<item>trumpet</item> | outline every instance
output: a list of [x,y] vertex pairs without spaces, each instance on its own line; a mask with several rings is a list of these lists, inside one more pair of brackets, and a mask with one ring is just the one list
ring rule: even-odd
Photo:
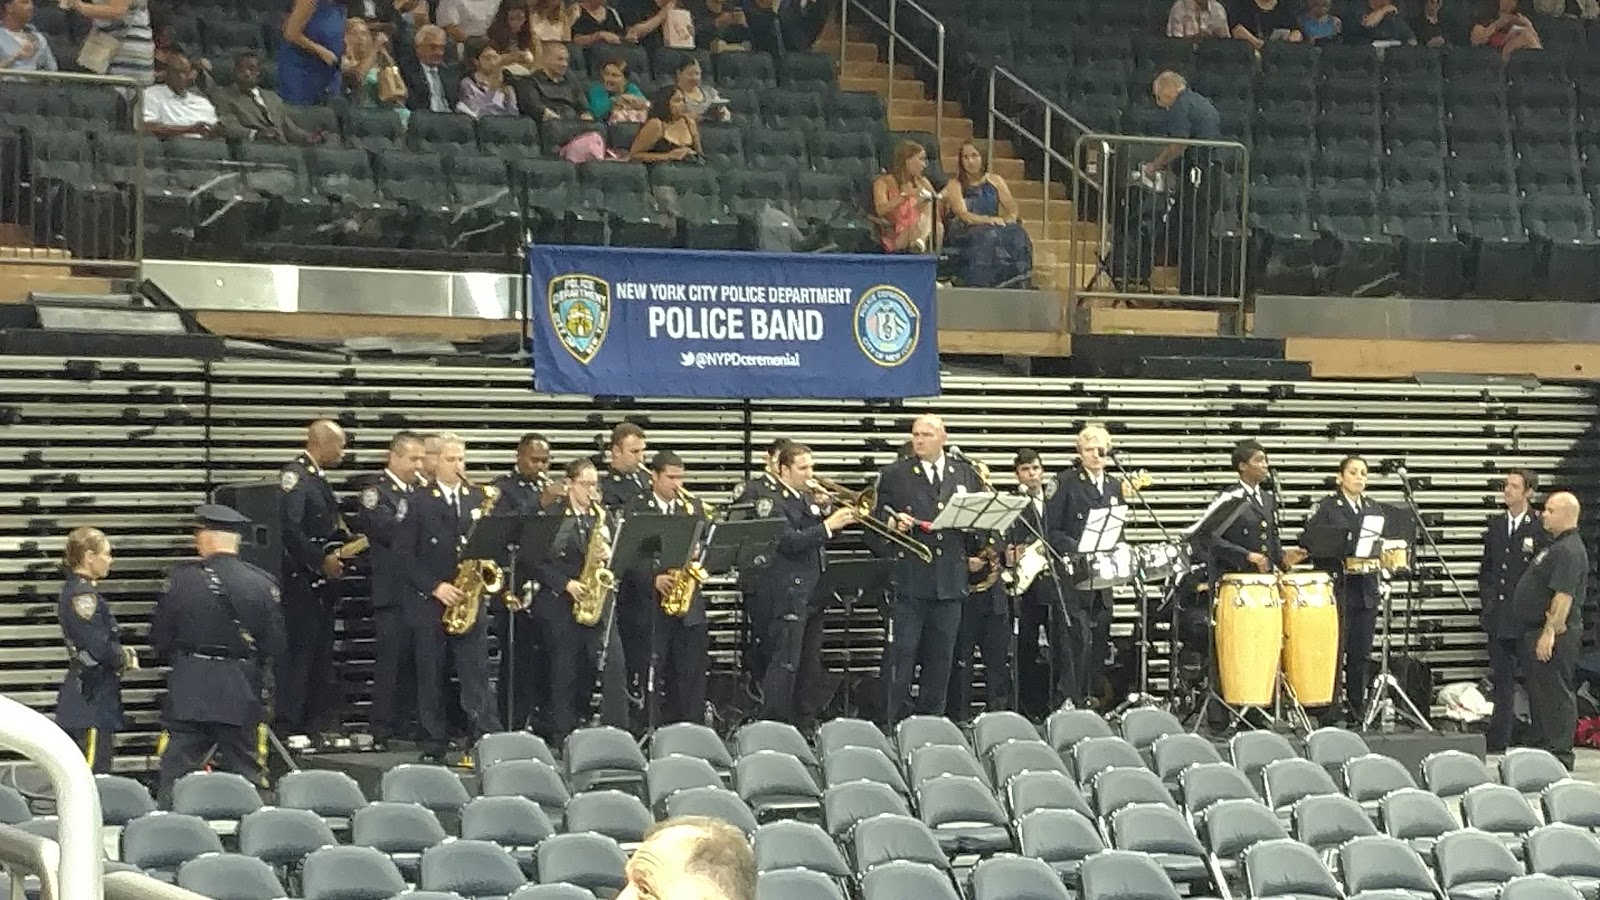
[[836,502],[854,509],[857,521],[865,529],[915,555],[924,563],[932,563],[932,551],[925,545],[902,534],[886,521],[874,517],[872,513],[877,501],[877,492],[875,488],[867,488],[860,491],[852,491],[831,480],[817,476],[807,482],[808,489],[830,495]]

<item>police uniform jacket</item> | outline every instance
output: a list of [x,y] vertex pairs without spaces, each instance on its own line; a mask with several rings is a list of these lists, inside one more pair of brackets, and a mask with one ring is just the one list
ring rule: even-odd
[[[1377,572],[1363,573],[1348,573],[1344,572],[1345,560],[1355,554],[1362,519],[1367,516],[1382,515],[1381,507],[1377,502],[1364,495],[1359,498],[1359,508],[1352,505],[1341,491],[1320,500],[1305,524],[1305,529],[1323,528],[1344,533],[1342,554],[1334,556],[1313,556],[1310,561],[1314,567],[1328,573],[1333,579],[1336,600],[1341,607],[1355,609],[1370,609],[1379,607],[1381,577]],[[1276,562],[1278,557],[1270,557]]]
[[[705,517],[703,501],[696,497],[686,502],[676,497],[667,503],[665,513],[658,498],[653,490],[635,499],[625,511],[625,515],[668,515],[699,519]],[[638,580],[639,586],[647,592],[652,603],[659,600],[654,587],[654,576],[668,570],[657,555],[651,559],[644,562],[629,573],[630,577]],[[705,602],[701,590],[697,587],[689,609],[679,621],[685,626],[698,626],[706,623]]]
[[651,481],[642,469],[626,474],[611,470],[600,478],[601,502],[608,512],[624,510],[641,497],[651,491]]
[[339,502],[322,469],[313,462],[307,454],[302,453],[280,470],[280,486],[284,495],[282,505],[282,539],[284,550],[283,577],[318,581],[323,561],[332,546],[339,543]]
[[496,515],[528,516],[540,513],[542,490],[545,482],[540,478],[530,478],[515,468],[500,476],[493,482],[493,486],[500,492],[494,511]]
[[[214,554],[202,560],[182,563],[172,570],[169,583],[154,612],[149,634],[153,650],[171,665],[166,677],[165,718],[172,720],[245,726],[259,723],[263,717],[262,693],[263,676],[287,649],[277,587],[269,574],[231,554]],[[206,570],[212,571],[231,602],[233,614],[218,595]],[[254,641],[253,649],[241,632],[241,625]]]
[[[765,518],[774,515],[783,494],[783,487],[771,473],[763,471],[743,485],[734,495],[733,506],[751,507],[755,516]],[[756,563],[739,571],[737,586],[741,592],[750,593],[756,589],[760,572],[767,562],[766,557],[758,557]]]
[[1482,622],[1485,632],[1493,637],[1512,638],[1520,636],[1524,629],[1514,613],[1512,601],[1516,586],[1537,552],[1548,539],[1540,523],[1537,511],[1530,507],[1513,527],[1508,513],[1501,513],[1488,520],[1483,539],[1484,548],[1478,580]]
[[406,571],[411,596],[438,605],[430,596],[439,583],[453,581],[466,537],[477,518],[485,495],[481,487],[463,482],[458,486],[456,506],[452,507],[446,497],[445,489],[436,484],[415,493],[408,509],[405,531],[409,537],[401,542],[407,557]]
[[579,514],[566,499],[543,509],[545,515],[558,516],[562,521],[551,544],[549,556],[535,567],[536,580],[539,584],[539,595],[545,598],[542,602],[559,604],[569,608],[573,600],[565,589],[567,582],[576,579],[582,572],[591,533],[597,521],[598,503],[585,513]]
[[1241,483],[1225,488],[1213,501],[1213,505],[1223,502],[1224,498],[1236,492],[1244,492],[1246,496],[1238,511],[1220,532],[1213,536],[1201,536],[1200,541],[1209,545],[1213,580],[1226,573],[1256,573],[1257,569],[1247,560],[1250,553],[1262,553],[1275,567],[1283,555],[1275,520],[1276,497],[1259,485],[1252,492]]
[[[928,546],[933,555],[932,563],[925,563],[896,544],[874,537],[868,542],[876,552],[896,560],[891,581],[898,595],[919,599],[964,598],[968,592],[967,556],[981,545],[976,538],[963,531],[944,529],[928,532],[914,526],[904,537]],[[885,468],[879,476],[876,515],[886,519],[889,513],[904,512],[921,522],[933,522],[955,494],[981,491],[976,472],[969,463],[946,453],[942,480],[937,490],[930,481],[927,464],[915,457],[898,460]]]
[[[1067,560],[1078,554],[1078,546],[1090,512],[1095,509],[1124,505],[1122,480],[1103,470],[1099,485],[1080,464],[1059,472],[1056,477],[1057,488],[1047,503],[1045,513],[1046,533],[1051,546]],[[1063,583],[1063,592],[1069,597],[1076,597],[1080,603],[1091,602],[1095,605],[1109,606],[1113,592],[1109,589],[1094,591],[1077,589],[1072,586],[1073,579],[1069,577]]]
[[373,608],[387,608],[398,606],[410,589],[405,573],[409,563],[409,547],[402,545],[405,521],[412,511],[417,492],[410,483],[400,481],[386,470],[373,476],[362,489],[359,499],[361,508],[356,517],[356,529],[367,537],[370,543],[371,591]]
[[781,517],[784,521],[771,562],[761,571],[761,585],[771,602],[768,612],[774,619],[789,615],[804,616],[811,605],[817,602],[816,593],[826,566],[825,545],[830,536],[823,521],[825,516],[814,498],[783,486],[781,495],[773,510],[774,517]]
[[120,677],[124,664],[123,650],[119,639],[116,619],[92,582],[75,573],[68,573],[58,603],[58,614],[69,656],[67,673],[59,692],[55,718],[58,725],[65,730],[97,729],[115,732],[123,723]]

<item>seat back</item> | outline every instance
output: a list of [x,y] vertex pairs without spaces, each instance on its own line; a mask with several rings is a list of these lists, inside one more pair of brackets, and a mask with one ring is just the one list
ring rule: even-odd
[[1283,896],[1288,895],[1327,898],[1341,898],[1338,884],[1311,847],[1297,841],[1279,839],[1259,842],[1244,851],[1243,864],[1246,880],[1251,896],[1260,897]]
[[1523,874],[1523,868],[1502,840],[1485,832],[1474,829],[1459,829],[1442,836],[1434,846],[1434,859],[1442,886],[1447,893],[1462,885],[1484,883],[1499,884]]

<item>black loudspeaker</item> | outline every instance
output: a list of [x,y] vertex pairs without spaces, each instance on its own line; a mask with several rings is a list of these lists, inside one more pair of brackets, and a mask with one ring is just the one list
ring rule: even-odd
[[281,500],[283,492],[277,480],[225,484],[217,486],[212,492],[211,502],[230,506],[252,521],[246,528],[240,549],[240,557],[281,580],[281,569],[283,551],[281,533]]

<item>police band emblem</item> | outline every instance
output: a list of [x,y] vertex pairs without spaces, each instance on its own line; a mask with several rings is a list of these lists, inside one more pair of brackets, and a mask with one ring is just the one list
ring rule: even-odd
[[920,333],[920,314],[915,304],[905,292],[891,285],[879,285],[866,290],[857,301],[853,317],[854,332],[859,347],[865,356],[875,364],[888,368],[896,367],[908,360],[916,349]]
[[555,276],[548,284],[548,312],[554,333],[561,346],[579,362],[586,365],[596,357],[608,333],[612,314],[609,282],[595,276],[579,273]]
[[379,490],[375,487],[367,487],[360,493],[360,503],[363,508],[367,510],[372,510],[377,507],[379,500]]
[[287,469],[282,472],[280,478],[280,485],[282,490],[286,492],[293,491],[297,485],[299,480],[298,473],[291,469]]
[[72,596],[71,605],[74,612],[79,618],[85,621],[91,620],[98,606],[99,601],[98,596],[92,593],[83,593]]
[[773,501],[769,498],[764,497],[758,499],[756,503],[756,509],[758,516],[765,518],[771,515],[774,506]]

